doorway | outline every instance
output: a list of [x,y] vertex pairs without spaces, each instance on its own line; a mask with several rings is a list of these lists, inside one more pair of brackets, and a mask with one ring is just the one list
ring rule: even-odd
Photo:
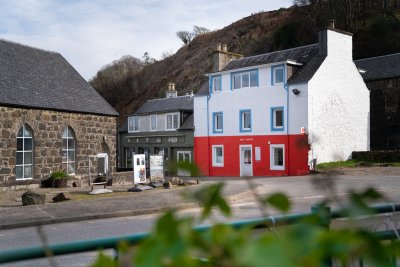
[[250,145],[241,145],[239,150],[240,154],[240,175],[241,177],[246,176],[253,176],[252,159],[252,146]]
[[181,169],[183,168],[177,168],[177,175],[180,176],[191,176],[190,168],[191,158],[191,151],[177,151],[177,159],[178,165],[182,165],[182,164],[188,168],[186,169],[187,168]]

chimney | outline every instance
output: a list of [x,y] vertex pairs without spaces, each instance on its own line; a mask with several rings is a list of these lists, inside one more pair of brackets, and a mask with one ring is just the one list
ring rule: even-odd
[[224,66],[232,60],[242,58],[243,56],[244,55],[237,54],[230,52],[228,52],[228,48],[227,44],[223,44],[219,43],[218,42],[216,51],[214,51],[213,58],[213,72],[217,72],[222,70]]
[[327,26],[331,29],[334,29],[335,27],[335,20],[330,20],[329,22],[329,26]]
[[166,98],[172,98],[177,97],[177,91],[175,89],[175,84],[170,82],[168,85],[168,88],[166,92]]

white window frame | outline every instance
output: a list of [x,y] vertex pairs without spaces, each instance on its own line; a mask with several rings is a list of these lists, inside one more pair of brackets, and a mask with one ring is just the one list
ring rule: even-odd
[[[180,113],[169,113],[165,115],[165,130],[168,131],[172,131],[177,130],[180,126]],[[173,124],[175,115],[176,117],[177,115],[177,127],[175,128]],[[171,128],[168,128],[168,120],[169,116],[171,119]]]
[[[139,132],[140,130],[140,116],[133,116],[128,118],[128,132],[130,133],[135,132]],[[137,120],[137,123],[135,123],[135,120]]]
[[[252,130],[252,116],[251,111],[250,109],[246,109],[244,110],[240,110],[240,132],[251,132]],[[245,128],[245,115],[248,114],[249,114],[250,126],[249,128]]]
[[[275,85],[279,85],[284,83],[285,77],[284,66],[273,66],[272,68],[273,80],[272,84]],[[278,82],[276,80],[277,77],[276,72],[278,71],[281,70],[282,72],[282,81]]]
[[[272,144],[274,145],[270,145],[270,169],[273,170],[285,170],[285,145],[283,144]],[[277,148],[279,148],[283,150],[283,164],[282,166],[274,164],[275,160],[274,155],[274,150]]]
[[[63,141],[66,140],[66,147],[64,147],[64,141],[63,144],[62,150],[63,154],[65,151],[66,155],[66,161],[63,160],[62,162],[63,166],[66,165],[66,169],[65,170],[67,174],[74,175],[76,171],[76,139],[71,127],[67,127],[66,129],[65,127],[62,137]],[[73,148],[69,148],[69,140],[73,139]],[[73,159],[74,160],[70,161],[68,156],[72,151],[73,153]],[[71,165],[74,164],[74,167],[73,172],[69,172],[69,166]],[[65,131],[67,131],[67,136],[64,135]]]
[[[213,114],[213,132],[216,133],[222,133],[223,131],[223,112],[216,112],[214,113]],[[220,117],[220,128],[218,128],[218,117]]]
[[[284,130],[285,116],[284,107],[272,107],[271,109],[272,113],[272,117],[271,130],[274,131],[282,131]],[[276,115],[277,111],[281,111],[282,113],[282,125],[280,126],[277,125],[277,117]]]
[[[17,141],[18,143],[18,139],[22,140],[22,150],[16,150],[17,153],[16,158],[16,164],[17,163],[17,157],[18,153],[22,153],[22,164],[17,164],[16,165],[16,167],[22,167],[22,178],[17,178],[16,176],[16,180],[26,180],[33,179],[34,169],[34,140],[32,131],[29,129],[27,125],[23,125],[20,129],[19,132],[22,128],[22,136],[18,136],[18,133],[17,136]],[[27,139],[31,139],[32,149],[30,150],[25,150],[25,140]],[[25,166],[30,166],[31,168],[31,177],[25,177]],[[26,156],[25,158],[25,153],[31,153],[31,164],[26,164],[25,162]],[[28,132],[30,136],[25,136],[25,131],[27,131]]]
[[[215,167],[224,167],[224,146],[222,145],[212,145],[212,166]],[[219,148],[221,148],[222,152],[222,162],[217,162],[217,157],[216,150]]]
[[[157,115],[155,114],[151,115],[150,116],[150,131],[157,131]],[[154,117],[155,121],[155,129],[152,128],[153,124],[152,121]]]
[[[252,70],[234,73],[233,72],[231,77],[232,81],[232,89],[235,90],[243,88],[247,88],[258,87],[258,70],[254,69]],[[253,86],[251,86],[251,73],[255,73],[256,81],[255,79],[256,84]],[[248,77],[248,84],[247,86],[243,86],[243,81],[245,76]],[[235,82],[235,77],[240,77],[240,86],[238,86]]]

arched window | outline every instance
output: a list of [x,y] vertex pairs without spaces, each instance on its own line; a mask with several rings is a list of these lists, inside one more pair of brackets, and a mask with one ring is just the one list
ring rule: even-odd
[[16,175],[16,179],[31,179],[33,176],[33,141],[32,134],[28,127],[25,124],[18,132],[17,136],[17,140]]
[[75,172],[75,137],[73,132],[71,128],[67,126],[64,130],[62,138],[63,140],[62,154],[62,158],[63,170],[64,170],[69,174],[74,174]]

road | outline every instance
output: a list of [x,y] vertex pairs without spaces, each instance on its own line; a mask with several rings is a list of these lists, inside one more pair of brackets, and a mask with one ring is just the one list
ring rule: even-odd
[[[341,176],[333,178],[316,176],[302,176],[300,177],[288,177],[252,179],[251,183],[255,186],[258,194],[263,195],[279,191],[287,194],[293,203],[292,212],[305,212],[310,210],[310,206],[322,200],[328,195],[326,191],[317,190],[317,186],[327,188],[343,201],[351,190],[361,191],[368,187],[373,187],[385,194],[389,201],[400,204],[400,176]],[[97,220],[47,225],[43,226],[41,231],[50,243],[59,243],[115,236],[121,236],[151,230],[153,223],[160,214],[153,214],[139,216]],[[41,245],[37,227],[28,227],[16,229],[0,231],[0,250]],[[228,220],[241,220],[260,217],[262,213],[253,198],[246,198],[237,203],[233,203],[233,217]],[[56,259],[55,266],[86,266],[92,262],[97,252],[92,252],[58,257]],[[43,259],[26,262],[20,262],[1,266],[50,266],[49,262]],[[179,212],[179,216],[188,216],[195,217],[199,213],[199,209],[192,209]],[[208,223],[225,219],[216,212]],[[247,182],[240,180],[231,180],[230,183],[241,183],[247,187]],[[266,210],[269,215],[276,212],[272,210]]]

